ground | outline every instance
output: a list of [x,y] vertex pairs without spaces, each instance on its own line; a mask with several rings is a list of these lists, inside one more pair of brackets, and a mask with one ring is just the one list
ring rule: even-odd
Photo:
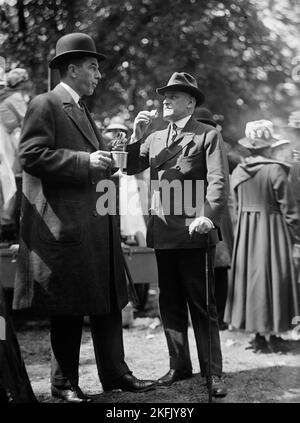
[[[286,353],[259,354],[250,349],[248,343],[250,335],[239,331],[226,330],[221,332],[221,339],[225,379],[228,386],[229,393],[226,398],[213,401],[227,403],[300,403],[300,341],[295,341],[290,337],[289,346]],[[207,390],[200,375],[195,343],[192,328],[189,328],[189,336],[194,375],[192,379],[178,382],[167,388],[162,387],[150,392],[139,394],[121,392],[103,393],[97,374],[88,322],[86,322],[83,334],[81,351],[80,382],[82,389],[93,396],[95,403],[204,403],[208,401]],[[157,302],[157,292],[151,289],[145,311],[133,320],[130,327],[124,328],[124,341],[127,363],[137,377],[155,379],[163,375],[168,369],[168,356],[166,343],[156,306]],[[17,315],[16,322],[16,330],[22,353],[34,392],[40,402],[60,402],[50,397],[50,385],[49,381],[50,369],[49,326],[47,321],[40,319],[26,318],[21,320]]]

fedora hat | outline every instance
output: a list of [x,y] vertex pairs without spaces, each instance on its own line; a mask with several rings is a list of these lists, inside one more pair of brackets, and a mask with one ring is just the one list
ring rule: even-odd
[[278,141],[278,138],[274,135],[273,124],[271,121],[265,120],[259,120],[255,121],[247,122],[245,132],[246,137],[239,140],[238,143],[244,147],[250,150],[256,150],[269,147],[274,143]]
[[105,56],[102,54],[97,52],[94,41],[89,35],[82,33],[70,33],[59,38],[56,44],[56,55],[49,63],[49,68],[58,68],[63,61],[67,58],[74,56],[90,56],[95,57],[99,60],[104,60]]
[[203,93],[199,90],[197,82],[194,77],[187,73],[183,72],[177,72],[173,73],[166,86],[156,89],[156,92],[162,96],[167,91],[182,91],[188,93],[196,99],[196,106],[198,106],[205,101],[205,97]]

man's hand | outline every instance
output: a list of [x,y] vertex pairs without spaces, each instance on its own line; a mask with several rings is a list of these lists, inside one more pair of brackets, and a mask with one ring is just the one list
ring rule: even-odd
[[143,136],[151,122],[152,122],[153,116],[150,111],[142,111],[140,112],[139,112],[134,121],[133,129],[132,140],[137,141],[135,140],[140,140]]
[[90,169],[93,170],[105,170],[109,168],[112,164],[111,152],[99,150],[95,152],[90,154]]
[[211,231],[214,227],[213,223],[212,222],[209,218],[202,216],[200,216],[193,220],[189,227],[189,234],[191,235],[195,232],[202,234],[205,234]]

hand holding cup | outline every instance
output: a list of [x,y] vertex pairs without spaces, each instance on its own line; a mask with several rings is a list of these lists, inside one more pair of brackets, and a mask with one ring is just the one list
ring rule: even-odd
[[101,170],[105,170],[109,168],[112,164],[111,152],[107,151],[97,150],[97,151],[90,154],[90,169],[92,170],[96,169]]

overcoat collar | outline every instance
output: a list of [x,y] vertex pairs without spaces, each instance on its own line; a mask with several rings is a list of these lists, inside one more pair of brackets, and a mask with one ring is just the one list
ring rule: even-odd
[[290,167],[287,163],[282,162],[262,156],[258,156],[252,157],[247,158],[241,163],[237,165],[233,172],[231,181],[233,189],[237,189],[237,186],[251,178],[264,166],[270,164],[277,164],[282,166],[288,174]]
[[160,155],[159,159],[157,159],[155,167],[158,168],[164,164],[167,161],[171,159],[180,153],[188,144],[192,142],[195,135],[195,132],[199,124],[192,116],[186,124],[178,136],[168,148],[167,142],[169,135],[169,127],[162,131],[158,134],[156,140],[161,142],[163,145],[163,149]]
[[[85,107],[86,117],[84,115],[83,111],[76,105],[71,95],[62,87],[62,86],[58,85],[54,88],[53,92],[62,102],[64,111],[72,121],[77,128],[81,133],[92,145],[98,151],[100,143],[101,149],[106,149],[104,146],[97,128],[92,119],[89,112],[86,107]],[[87,117],[93,129],[94,134],[92,134],[88,126],[88,121],[87,123],[86,118]]]

